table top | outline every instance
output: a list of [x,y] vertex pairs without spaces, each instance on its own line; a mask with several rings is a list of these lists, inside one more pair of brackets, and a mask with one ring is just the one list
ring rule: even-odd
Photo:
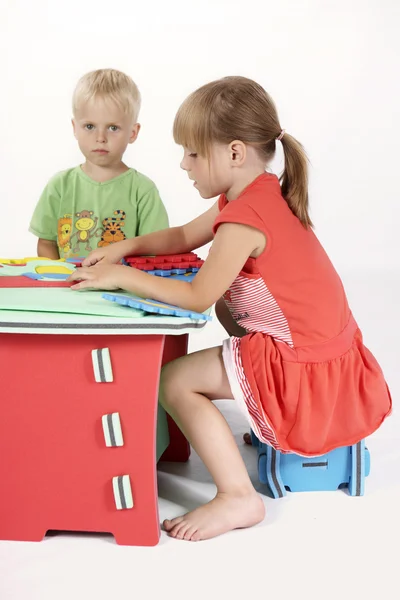
[[49,288],[43,289],[23,288],[0,289],[0,333],[72,334],[145,335],[180,335],[204,328],[207,321],[189,318],[146,314],[144,312],[108,302],[101,298],[102,292],[95,291],[83,293],[75,292],[65,288]]

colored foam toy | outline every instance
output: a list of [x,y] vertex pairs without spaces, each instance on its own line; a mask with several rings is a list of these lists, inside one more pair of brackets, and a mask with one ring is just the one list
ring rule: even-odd
[[[51,260],[45,257],[24,257],[26,258],[18,259],[6,259],[0,258],[0,264],[6,264],[11,265],[22,266],[26,265],[26,263],[33,261],[46,261]],[[65,258],[60,258],[62,259],[53,260],[52,262],[65,262]]]
[[155,313],[157,314],[181,317],[187,317],[198,320],[212,320],[211,316],[205,314],[179,308],[179,307],[163,303],[150,299],[145,299],[135,296],[104,293],[102,297],[107,300],[118,303],[120,305],[142,310],[146,312]]
[[[8,263],[6,259],[0,261],[0,278],[10,278],[25,277],[35,281],[49,281],[59,280],[64,282],[76,268],[74,264],[68,264],[62,260],[54,260],[37,258],[35,259],[11,259]],[[17,285],[17,281],[11,282],[3,282],[2,287],[24,287],[24,285]]]
[[148,271],[147,274],[157,276],[180,280],[188,282],[191,282],[196,274],[197,271],[191,271],[180,273],[182,272],[162,271],[155,270],[153,271]]
[[144,256],[140,257],[136,256],[130,257],[125,257],[124,262],[128,265],[135,268],[146,271],[171,271],[177,274],[182,274],[176,271],[186,272],[197,271],[205,262],[194,253],[185,253],[187,254],[171,255],[161,255],[152,257],[148,256]]
[[81,265],[82,258],[70,259],[63,259],[53,260],[42,257],[29,257],[20,259],[4,259],[0,258],[0,288],[63,287],[70,287],[72,284],[66,280],[76,267]]
[[[55,287],[70,287],[73,283],[66,281],[75,268],[81,267],[83,258],[75,257],[55,260],[39,257],[30,257],[19,259],[0,259],[0,287],[4,288]],[[190,282],[204,262],[194,253],[149,257],[129,257],[122,262],[127,266],[133,266],[156,276],[167,277]]]
[[258,473],[260,482],[267,485],[273,497],[278,498],[285,496],[287,490],[292,492],[309,491],[332,491],[342,487],[347,488],[350,496],[363,496],[365,487],[365,478],[370,472],[370,454],[363,440],[352,446],[338,448],[326,454],[312,458],[290,453],[286,454],[280,452],[268,445],[260,442],[252,431],[252,444],[258,448]]
[[64,280],[69,276],[65,275],[61,275],[57,278],[49,278],[41,276],[39,279],[25,275],[18,276],[4,276],[0,277],[0,288],[59,288],[63,287],[68,288],[73,284]]

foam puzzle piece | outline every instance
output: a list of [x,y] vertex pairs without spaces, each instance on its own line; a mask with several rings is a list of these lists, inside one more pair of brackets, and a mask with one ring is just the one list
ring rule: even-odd
[[75,265],[77,267],[81,267],[82,265],[82,261],[85,259],[82,257],[71,257],[65,259],[67,263],[71,263]]
[[104,293],[103,298],[112,302],[115,302],[123,306],[142,310],[146,312],[181,317],[187,317],[198,320],[206,320],[211,321],[212,317],[205,314],[179,308],[179,307],[163,303],[150,299],[145,299],[135,296]]
[[140,270],[151,271],[157,270],[162,271],[184,270],[191,271],[194,269],[199,269],[205,262],[194,253],[188,253],[184,254],[176,255],[144,256],[138,257],[136,256],[124,258],[124,263]]
[[59,265],[60,266],[54,265],[56,266],[50,265],[52,266],[45,265],[47,266],[37,266],[36,269],[36,273],[39,274],[47,274],[51,275],[56,274],[56,275],[61,274],[65,274],[68,276],[72,273],[73,269],[70,268],[72,267]]
[[76,266],[73,264],[68,264],[64,261],[61,265],[62,261],[58,261],[38,258],[24,263],[2,263],[0,260],[0,277],[8,276],[27,276],[33,279],[41,279],[45,280],[48,275],[52,278],[51,276],[63,274],[66,278],[75,270]]
[[[8,259],[0,258],[0,264],[17,265],[21,266],[26,264],[28,262],[40,260],[41,261],[45,261],[52,260],[45,257],[39,257],[35,256],[37,257],[28,257],[17,259]],[[67,260],[63,258],[59,258],[61,259],[53,260],[53,262],[64,262]]]
[[[16,288],[27,287],[70,287],[73,283],[66,281],[71,273],[77,268],[82,266],[83,257],[73,257],[64,259],[53,260],[41,257],[29,257],[20,259],[0,259],[0,287]],[[164,277],[172,277],[186,281],[192,281],[190,277],[184,279],[174,276],[189,276],[197,272],[204,262],[195,253],[149,257],[129,257],[123,260],[123,264],[144,270],[149,274]]]
[[[170,279],[174,279],[189,282],[191,282],[194,278],[196,274],[195,272],[185,272],[187,273],[179,274],[172,274],[168,276]],[[156,275],[157,277],[158,273],[154,271],[147,274]]]
[[6,276],[0,277],[0,288],[63,288],[61,287],[70,288],[73,282],[69,282],[65,281],[67,276],[59,274],[57,278],[49,278],[41,276],[38,280],[32,275],[21,275],[19,276]]
[[[64,289],[58,287],[42,289],[37,288],[1,288],[1,277],[0,280],[0,310],[48,313],[57,313],[111,317],[119,317],[133,319],[145,317],[144,311],[131,309],[129,310],[115,303],[106,303],[102,297],[103,291],[73,291],[68,287]],[[21,279],[30,280],[23,277]]]

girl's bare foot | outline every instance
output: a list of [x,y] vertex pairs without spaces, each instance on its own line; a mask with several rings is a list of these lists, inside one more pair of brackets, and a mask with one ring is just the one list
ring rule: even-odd
[[237,496],[219,492],[212,501],[180,517],[170,520],[165,520],[163,524],[165,529],[171,537],[193,541],[205,540],[217,536],[234,529],[252,526],[264,520],[265,512],[264,502],[255,491],[244,495]]

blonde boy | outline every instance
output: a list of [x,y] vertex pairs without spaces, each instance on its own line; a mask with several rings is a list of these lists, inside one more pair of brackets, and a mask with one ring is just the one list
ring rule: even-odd
[[120,71],[109,69],[102,69],[85,74],[78,82],[73,95],[73,131],[85,160],[83,164],[57,174],[49,181],[40,198],[33,214],[29,230],[39,238],[37,246],[38,255],[53,258],[85,257],[92,251],[122,240],[162,229],[168,227],[168,216],[155,185],[149,178],[126,165],[122,160],[126,147],[137,139],[140,127],[137,121],[140,107],[140,93],[132,79]]

